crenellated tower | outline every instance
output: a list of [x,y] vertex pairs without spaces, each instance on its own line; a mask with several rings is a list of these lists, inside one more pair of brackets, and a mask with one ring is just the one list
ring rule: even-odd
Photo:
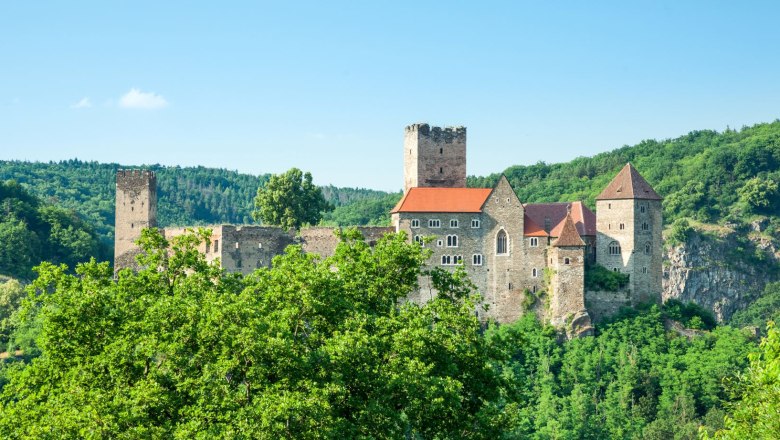
[[440,187],[461,188],[466,186],[466,127],[432,127],[425,123],[408,125],[405,129],[404,146],[404,193],[414,187]]
[[135,268],[135,257],[138,252],[138,246],[134,243],[140,237],[142,229],[157,226],[156,212],[157,208],[156,175],[150,170],[118,170],[116,177],[115,243],[114,266],[116,270],[128,267]]
[[628,274],[631,301],[634,305],[645,302],[661,302],[662,282],[662,215],[661,198],[629,162],[596,198],[597,216],[597,262],[608,269]]

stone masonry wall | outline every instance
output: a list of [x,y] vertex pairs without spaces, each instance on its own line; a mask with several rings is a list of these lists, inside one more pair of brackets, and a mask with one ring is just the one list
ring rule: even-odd
[[140,236],[142,229],[157,226],[156,213],[157,196],[156,191],[156,178],[153,172],[145,170],[118,170],[116,177],[115,237],[115,270],[127,267],[136,269],[135,256],[138,252],[138,248],[135,242]]
[[414,187],[466,187],[466,127],[431,127],[427,124],[414,124],[406,127],[404,141],[404,160],[405,192]]
[[584,247],[564,246],[560,247],[551,247],[550,253],[553,261],[552,292],[550,299],[550,320],[553,325],[561,326],[574,317],[577,313],[585,311],[584,285],[584,272],[585,262]]

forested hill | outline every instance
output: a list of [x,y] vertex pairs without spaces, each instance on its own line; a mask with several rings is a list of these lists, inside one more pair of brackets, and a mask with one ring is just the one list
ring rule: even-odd
[[[713,223],[742,221],[753,215],[780,215],[780,192],[777,185],[780,180],[780,119],[773,122],[721,132],[706,130],[692,132],[679,138],[659,141],[647,140],[635,146],[627,146],[590,157],[581,157],[566,163],[552,164],[539,163],[531,166],[511,166],[504,173],[523,202],[543,202],[583,200],[591,207],[595,207],[595,198],[626,162],[631,162],[664,199],[663,204],[666,224],[682,217]],[[486,177],[469,177],[468,186],[492,187],[500,175],[494,174]]]
[[[257,188],[269,178],[268,174],[257,176],[221,169],[201,167],[168,167],[159,165],[131,166],[69,160],[60,162],[38,163],[15,161],[0,161],[0,181],[13,180],[23,185],[46,202],[75,210],[91,223],[107,245],[112,245],[114,224],[115,176],[116,170],[122,168],[144,168],[156,171],[158,187],[158,222],[160,226],[179,225],[196,225],[222,223],[253,223],[251,213]],[[325,219],[334,224],[370,224],[385,220],[388,203],[392,204],[400,195],[391,194],[391,202],[380,203],[389,193],[365,189],[325,186],[322,191],[330,203],[338,208]],[[360,213],[341,208],[359,201],[364,208]],[[365,213],[371,213],[372,218],[368,218]]]
[[[678,218],[685,217],[708,223],[744,223],[755,216],[764,215],[770,217],[770,232],[777,228],[777,218],[780,213],[780,120],[735,130],[717,131],[695,131],[679,138],[659,141],[652,140],[564,163],[509,167],[504,171],[523,202],[540,202],[582,200],[594,208],[595,197],[626,162],[631,162],[664,198],[665,222],[669,224]],[[199,167],[171,167],[152,165],[143,167],[157,172],[159,198],[158,219],[160,226],[220,223],[250,223],[253,199],[258,186],[267,181],[268,175],[255,176],[222,169]],[[62,162],[36,163],[0,160],[0,181],[12,179],[26,186],[43,200],[81,213],[107,243],[113,240],[115,171],[128,166],[71,160]],[[325,215],[323,223],[330,225],[388,224],[388,210],[400,199],[400,194],[357,188],[338,188],[327,185],[322,192],[337,209]],[[499,173],[483,177],[469,177],[468,186],[489,187],[496,183]]]

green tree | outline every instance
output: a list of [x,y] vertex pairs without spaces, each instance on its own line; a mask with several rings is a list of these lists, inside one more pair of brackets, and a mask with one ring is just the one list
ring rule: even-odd
[[[780,332],[771,322],[767,328],[767,336],[761,341],[761,351],[750,355],[750,366],[745,374],[740,377],[737,387],[741,395],[741,399],[733,406],[733,410],[725,419],[725,428],[716,432],[713,438],[718,439],[747,439],[766,440],[780,438]],[[702,433],[702,438],[709,438],[706,433]]]
[[24,288],[20,282],[14,279],[0,279],[0,352],[4,351],[14,327],[11,317],[21,305],[22,299],[26,296]]
[[739,190],[740,200],[751,209],[760,212],[768,210],[777,202],[780,192],[777,181],[773,179],[768,179],[759,177],[755,177],[746,181],[744,185]]
[[[224,273],[218,266],[206,262],[195,246],[210,233],[181,236],[169,242],[156,231],[146,230],[140,242],[145,253],[138,259],[148,270],[120,272],[116,281],[107,263],[88,262],[69,274],[65,267],[43,263],[32,287],[39,292],[35,302],[26,301],[21,314],[42,320],[36,341],[42,354],[33,363],[7,372],[7,381],[0,395],[0,430],[7,438],[498,438],[507,420],[500,401],[505,382],[498,365],[509,360],[484,336],[474,312],[475,302],[464,272],[423,271],[427,251],[407,242],[405,235],[388,235],[369,248],[356,231],[345,232],[333,258],[319,259],[294,246],[274,260],[272,269],[261,269],[247,277]],[[415,288],[420,275],[429,276],[440,294],[423,306],[401,301]]]
[[332,210],[332,206],[324,199],[321,189],[313,185],[310,172],[304,173],[295,167],[282,174],[271,176],[266,184],[258,189],[255,201],[255,210],[252,214],[254,219],[268,224],[297,229],[306,224],[317,224],[322,217],[322,212]]

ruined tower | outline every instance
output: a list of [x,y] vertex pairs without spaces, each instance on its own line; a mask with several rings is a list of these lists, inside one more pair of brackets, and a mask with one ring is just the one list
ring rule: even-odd
[[621,272],[629,275],[629,288],[633,304],[652,301],[660,303],[662,288],[662,217],[661,198],[631,164],[628,162],[596,199],[597,215],[597,262],[608,269]]
[[431,127],[427,124],[413,124],[405,128],[404,149],[404,193],[414,187],[447,187],[460,188],[466,186],[466,127]]
[[156,215],[157,202],[156,179],[154,172],[146,170],[118,170],[116,177],[115,243],[115,256],[114,261],[115,271],[126,267],[135,268],[135,257],[138,252],[138,246],[134,243],[140,236],[142,229],[157,226]]

